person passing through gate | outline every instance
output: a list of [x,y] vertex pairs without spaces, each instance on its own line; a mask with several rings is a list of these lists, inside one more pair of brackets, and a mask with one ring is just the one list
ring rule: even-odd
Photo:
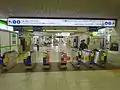
[[79,49],[81,50],[88,49],[88,46],[85,42],[85,40],[81,40],[81,43]]

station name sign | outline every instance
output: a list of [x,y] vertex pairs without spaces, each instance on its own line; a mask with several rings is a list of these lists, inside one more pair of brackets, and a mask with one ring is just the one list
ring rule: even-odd
[[8,18],[7,22],[8,20],[8,25],[15,26],[84,26],[87,27],[94,26],[98,27],[96,26],[100,27],[98,26],[105,27],[115,27],[116,25],[116,20],[98,20],[94,19],[96,20],[92,19],[94,20],[90,19],[33,19],[25,18],[27,19],[23,18]]

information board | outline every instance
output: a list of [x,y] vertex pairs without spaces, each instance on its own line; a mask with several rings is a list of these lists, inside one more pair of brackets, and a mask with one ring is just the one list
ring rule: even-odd
[[111,27],[115,27],[116,23],[116,20],[96,20],[92,19],[94,20],[90,19],[33,19],[25,18],[27,19],[23,18],[8,18],[8,25],[15,26],[87,26],[85,27],[94,26]]

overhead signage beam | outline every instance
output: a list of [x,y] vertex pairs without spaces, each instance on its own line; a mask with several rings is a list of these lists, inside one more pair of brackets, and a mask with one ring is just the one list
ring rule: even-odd
[[92,26],[96,26],[100,27],[98,26],[105,27],[115,27],[116,23],[116,20],[96,20],[92,19],[94,20],[88,19],[29,19],[25,18],[27,19],[23,18],[24,19],[20,18],[8,18],[8,25],[15,26],[86,26],[87,27]]

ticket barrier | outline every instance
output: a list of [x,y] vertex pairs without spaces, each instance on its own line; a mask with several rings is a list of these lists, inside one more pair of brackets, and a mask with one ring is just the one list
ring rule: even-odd
[[50,69],[50,58],[49,51],[47,51],[43,53],[43,69]]
[[91,69],[94,64],[94,62],[95,56],[94,51],[91,51],[89,57],[90,63],[89,61],[89,66]]
[[5,71],[9,70],[15,66],[17,61],[16,58],[17,60],[18,54],[17,52],[13,50],[14,51],[5,52],[3,55],[1,63],[2,63],[2,70]]
[[[81,56],[81,51],[77,51],[73,50],[72,52],[74,52],[71,54],[75,56],[73,56],[72,65],[76,68],[80,68]],[[76,54],[75,55],[75,53],[76,53]]]
[[79,58],[78,57],[77,55],[74,59],[73,57],[72,65],[76,68],[80,68],[80,62],[81,62]]
[[35,65],[36,55],[34,51],[27,51],[29,52],[25,52],[24,55],[24,59],[25,69],[28,70],[29,69],[33,69],[33,68]]
[[104,50],[83,50],[82,53],[81,58],[81,62],[85,64],[85,65],[90,67],[91,69],[94,64],[101,66],[105,66],[107,62],[107,52]]
[[85,49],[86,50],[82,50],[81,61],[82,62],[85,64],[89,64],[90,60],[90,56],[91,50]]
[[60,69],[67,69],[67,60],[70,60],[70,57],[66,54],[68,53],[60,52]]
[[53,46],[58,46],[58,40],[54,39],[53,42]]
[[3,58],[0,54],[0,74],[2,71],[2,66],[3,62]]
[[100,54],[100,64],[103,66],[105,66],[107,62],[107,52],[103,51],[101,51]]
[[92,68],[95,63],[95,54],[93,50],[92,50],[84,49],[86,50],[82,50],[81,59],[80,61],[88,68]]
[[95,54],[94,63],[100,66],[105,66],[107,62],[107,52],[104,50],[100,50],[98,51],[99,50],[95,51]]

